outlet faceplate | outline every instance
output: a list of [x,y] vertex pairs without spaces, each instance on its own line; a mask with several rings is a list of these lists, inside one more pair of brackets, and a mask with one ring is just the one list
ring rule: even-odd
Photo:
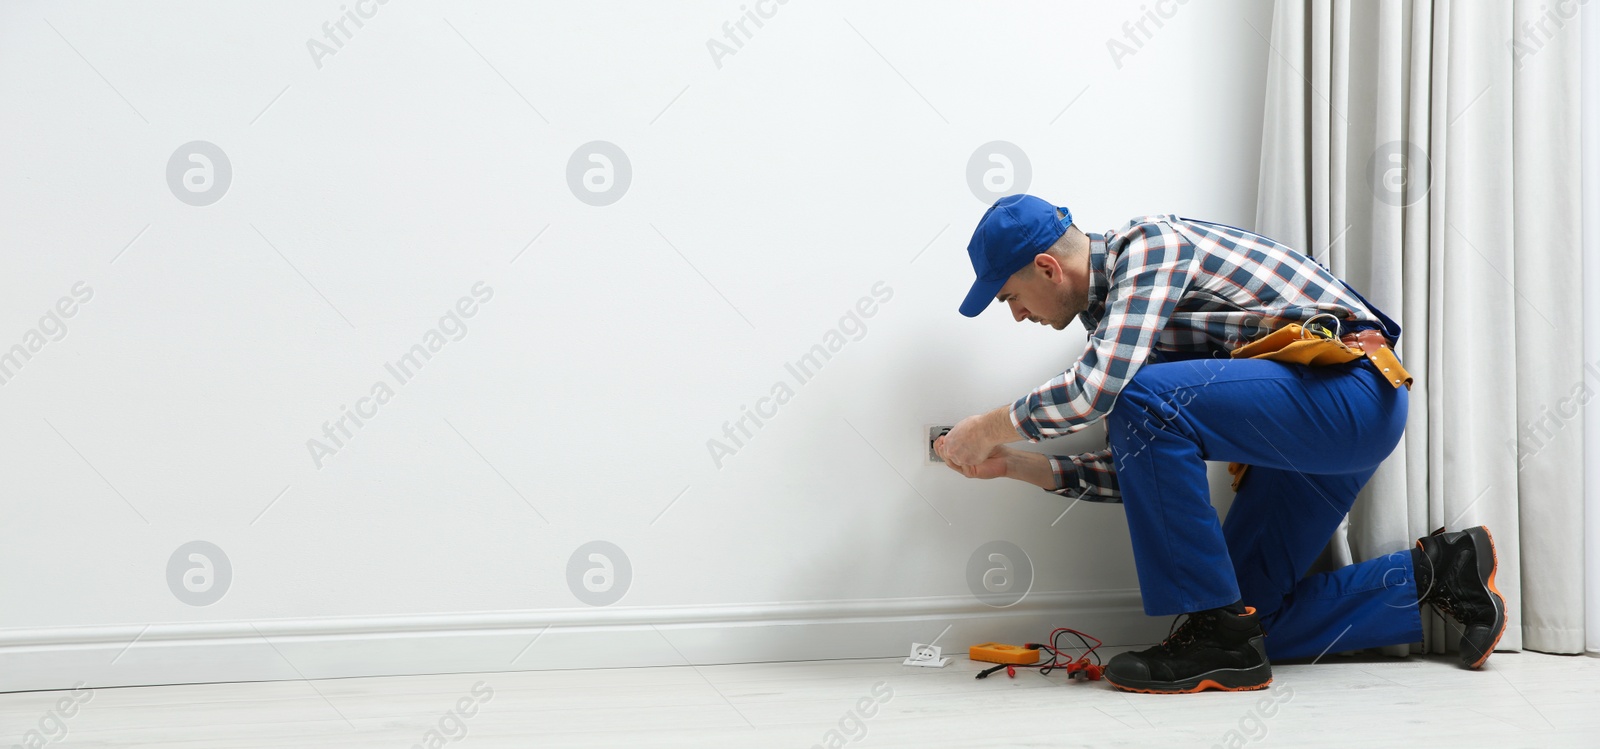
[[934,442],[941,436],[949,432],[953,427],[953,425],[926,425],[927,443],[927,462],[931,464],[936,463],[944,463],[943,459],[934,451]]

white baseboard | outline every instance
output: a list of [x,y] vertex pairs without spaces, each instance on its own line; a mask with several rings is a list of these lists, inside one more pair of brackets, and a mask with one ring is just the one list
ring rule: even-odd
[[659,607],[618,607],[451,614],[0,630],[0,692],[91,687],[613,667],[624,667],[906,656],[912,643],[936,641],[948,654],[963,657],[969,644],[988,641],[1019,643],[1044,639],[1053,627],[1069,626],[1095,634],[1109,646],[1154,643],[1166,633],[1167,620],[1144,617],[1138,590],[1031,593],[1019,604],[996,609],[970,596]]

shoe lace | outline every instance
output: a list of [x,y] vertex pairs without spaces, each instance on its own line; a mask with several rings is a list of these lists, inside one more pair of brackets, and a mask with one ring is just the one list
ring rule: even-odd
[[1194,641],[1200,634],[1210,631],[1215,623],[1215,617],[1205,612],[1196,612],[1181,615],[1174,620],[1167,637],[1158,646],[1169,652],[1173,651],[1178,647]]
[[1419,600],[1430,604],[1438,611],[1459,622],[1465,623],[1467,619],[1478,614],[1479,604],[1470,597],[1463,599],[1461,591],[1447,581],[1439,580],[1440,570],[1430,568],[1427,589],[1419,596]]
[[1446,588],[1438,591],[1433,597],[1430,602],[1435,608],[1453,618],[1458,620],[1461,618],[1457,611],[1459,603],[1453,592]]
[[[1434,564],[1432,555],[1427,555],[1428,567],[1426,574],[1428,583],[1419,593],[1419,601],[1429,603],[1438,611],[1461,623],[1480,614],[1482,605],[1470,592],[1460,590],[1447,579],[1442,581],[1439,576],[1448,571]],[[1440,539],[1438,548],[1447,550],[1452,545]],[[1442,527],[1432,533],[1429,538],[1438,537],[1445,532]]]

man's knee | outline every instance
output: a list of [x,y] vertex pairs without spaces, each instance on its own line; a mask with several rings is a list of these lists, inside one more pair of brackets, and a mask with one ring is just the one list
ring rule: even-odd
[[1173,420],[1178,414],[1176,405],[1167,401],[1165,394],[1157,390],[1155,378],[1142,376],[1150,367],[1146,366],[1139,371],[1124,387],[1107,417],[1108,441],[1112,448],[1116,467],[1120,470],[1131,461],[1150,454],[1157,442],[1184,432],[1173,428]]
[[1127,438],[1147,440],[1156,431],[1185,431],[1181,426],[1184,409],[1194,398],[1194,389],[1188,383],[1194,373],[1187,362],[1145,365],[1124,386],[1107,418],[1108,429],[1114,434],[1120,432]]

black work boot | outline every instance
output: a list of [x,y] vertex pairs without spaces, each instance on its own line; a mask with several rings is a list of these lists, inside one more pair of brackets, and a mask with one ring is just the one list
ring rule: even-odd
[[1187,619],[1160,644],[1142,651],[1122,653],[1112,658],[1103,676],[1115,687],[1127,691],[1150,693],[1192,693],[1210,689],[1229,691],[1257,690],[1267,687],[1273,678],[1266,654],[1263,634],[1254,607],[1241,607],[1243,614],[1225,607],[1186,614]]
[[1419,604],[1429,604],[1458,623],[1461,634],[1459,647],[1462,663],[1469,668],[1479,668],[1492,653],[1506,626],[1505,602],[1495,585],[1497,559],[1491,535],[1485,526],[1444,534],[1443,529],[1418,540],[1413,555],[1414,574],[1417,581]]

